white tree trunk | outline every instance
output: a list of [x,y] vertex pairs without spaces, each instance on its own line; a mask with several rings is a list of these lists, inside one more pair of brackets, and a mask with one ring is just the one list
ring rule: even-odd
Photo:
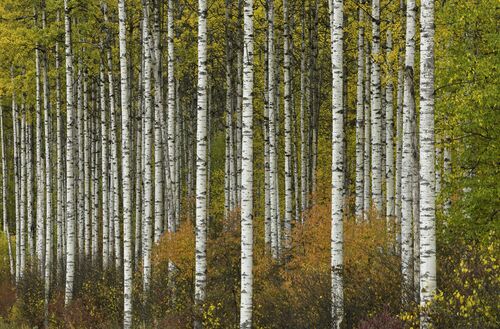
[[[364,198],[364,119],[364,91],[363,87],[364,83],[364,62],[365,58],[364,51],[364,28],[362,24],[364,19],[364,12],[361,7],[358,11],[358,21],[360,25],[358,32],[358,48],[357,71],[357,87],[356,118],[356,183],[355,192],[356,196],[355,203],[355,213],[357,221],[362,220],[363,216]],[[361,0],[360,5],[365,2]]]
[[[15,248],[16,252],[16,262],[15,260],[16,268],[15,275],[16,283],[19,282],[21,275],[20,266],[21,262],[20,241],[20,202],[21,193],[20,192],[20,186],[22,183],[20,175],[20,154],[19,133],[18,113],[15,90],[12,93],[12,109],[13,143],[13,158],[14,180],[15,215],[16,231],[15,233],[16,237],[16,244]],[[11,65],[11,72],[12,80],[14,79],[13,74],[13,68]]]
[[41,84],[40,51],[38,46],[35,50],[36,92],[36,136],[35,140],[36,146],[36,179],[37,185],[36,201],[37,199],[36,212],[36,253],[37,257],[36,261],[38,272],[41,276],[44,272],[45,240],[45,223],[44,219],[45,215],[45,184],[44,163],[42,154],[43,136],[42,130],[43,124],[41,89]]
[[302,11],[301,23],[302,27],[301,36],[301,55],[300,78],[300,120],[301,158],[300,162],[301,168],[301,220],[302,224],[304,221],[304,216],[307,208],[308,194],[308,186],[307,179],[308,167],[307,146],[308,144],[306,140],[307,135],[306,122],[308,113],[306,113],[307,109],[306,94],[307,82],[306,65],[305,32],[306,34],[305,13],[305,8]]
[[152,69],[151,54],[151,36],[149,30],[149,0],[143,1],[143,33],[144,55],[144,77],[143,81],[144,85],[144,132],[144,182],[144,213],[143,230],[142,234],[143,240],[142,244],[143,250],[143,290],[145,294],[149,291],[151,275],[151,255],[153,214],[154,208],[153,184],[152,179],[152,157],[153,135],[153,121],[151,90],[151,73]]
[[253,32],[253,0],[244,0],[244,26],[243,49],[243,72],[242,79],[243,83],[242,98],[242,122],[243,126],[242,133],[242,140],[241,211],[241,289],[240,312],[240,329],[248,329],[252,328],[253,271],[253,102],[253,80],[254,76],[253,65]]
[[[48,50],[45,49],[43,60],[43,84],[44,106],[45,115],[44,117],[45,151],[45,166],[46,170],[45,174],[46,190],[46,212],[45,216],[46,224],[45,232],[46,232],[45,245],[44,284],[44,316],[46,328],[48,327],[49,305],[52,272],[53,252],[53,222],[52,191],[52,163],[51,159],[52,143],[52,126],[50,97],[49,86],[49,75]],[[46,18],[45,3],[43,0],[42,5],[42,26],[44,30],[46,27]]]
[[420,226],[420,303],[422,307],[420,317],[420,328],[426,329],[432,327],[429,315],[424,307],[432,301],[436,288],[436,264],[435,209],[435,165],[434,134],[434,0],[423,0],[421,9],[420,56],[420,142]]
[[[166,182],[170,185],[170,191],[174,190],[174,195],[177,195],[176,187],[178,183],[176,166],[177,168],[177,154],[176,145],[179,141],[176,137],[176,125],[179,121],[179,118],[175,119],[175,109],[176,105],[175,100],[175,93],[176,91],[174,67],[175,60],[174,45],[174,4],[173,0],[168,0],[167,23],[167,45],[168,49],[167,66],[167,100],[168,122],[168,169],[170,173],[170,182]],[[179,214],[177,208],[174,212],[174,218],[169,218],[170,221],[174,221],[170,225],[173,231],[175,231],[175,224],[178,220]],[[171,200],[171,204],[173,205],[180,202],[176,197],[175,200]]]
[[36,226],[35,211],[35,196],[34,189],[35,183],[33,177],[34,172],[33,167],[33,142],[32,125],[28,125],[26,128],[26,165],[27,175],[26,180],[27,198],[26,203],[27,207],[26,211],[27,231],[27,251],[31,262],[35,261],[35,230]]
[[83,76],[83,135],[84,179],[84,255],[86,261],[90,260],[91,250],[91,215],[92,211],[91,204],[91,163],[90,159],[92,154],[91,152],[90,137],[90,115],[88,95],[87,69],[84,69]]
[[292,88],[291,73],[290,32],[289,23],[289,10],[287,0],[284,0],[283,4],[284,26],[284,49],[283,53],[284,57],[283,67],[284,73],[284,101],[285,123],[284,131],[285,135],[285,205],[284,228],[284,238],[285,248],[288,250],[291,246],[291,231],[292,213],[293,207],[292,203],[293,199],[292,172],[292,113],[291,92]]
[[73,288],[75,269],[75,249],[76,245],[75,236],[75,196],[73,188],[74,184],[74,150],[75,144],[74,127],[76,123],[74,114],[73,91],[73,60],[71,38],[71,22],[70,9],[68,5],[68,0],[64,0],[65,20],[65,45],[66,67],[66,111],[67,119],[66,126],[67,132],[66,155],[66,180],[67,184],[66,193],[66,210],[67,218],[66,239],[67,243],[66,260],[66,274],[65,297],[65,305],[69,304],[73,297]]
[[[64,245],[63,241],[64,239],[64,234],[63,230],[65,219],[65,203],[64,182],[65,176],[63,162],[64,164],[63,153],[64,142],[63,139],[63,119],[61,111],[61,86],[59,72],[60,66],[59,47],[59,43],[56,41],[55,50],[55,58],[56,80],[56,110],[57,120],[56,124],[57,154],[57,266],[56,268],[58,280],[61,280],[63,275],[64,261],[64,255],[63,251]],[[57,17],[57,21],[61,20],[58,12]]]
[[27,142],[28,136],[27,132],[26,119],[25,98],[23,94],[21,114],[20,133],[20,166],[21,172],[20,176],[21,180],[20,191],[21,195],[20,200],[20,212],[19,216],[20,220],[20,224],[19,228],[20,234],[19,238],[20,240],[19,248],[20,258],[20,278],[23,278],[26,268],[26,221],[27,199],[27,188],[28,184],[27,173],[27,156],[29,145]]
[[101,177],[102,185],[101,189],[102,203],[102,263],[103,269],[107,269],[109,264],[109,222],[110,218],[109,213],[109,182],[108,175],[109,177],[108,166],[109,159],[108,148],[108,140],[107,117],[106,105],[105,88],[105,81],[104,66],[101,61],[100,72],[100,79],[99,83],[100,87],[100,94],[101,126]]
[[132,248],[132,192],[131,157],[131,138],[130,101],[127,51],[126,32],[126,17],[125,0],[118,0],[119,26],[119,44],[120,66],[121,106],[122,119],[121,124],[122,135],[121,140],[122,144],[122,175],[123,197],[123,244],[124,292],[124,309],[123,328],[127,329],[132,327]]
[[393,221],[395,214],[394,177],[394,145],[393,136],[394,132],[393,107],[393,95],[392,72],[392,63],[389,59],[392,51],[392,35],[389,29],[387,33],[386,57],[388,58],[388,73],[385,96],[386,96],[385,108],[386,130],[385,137],[386,135],[385,164],[386,188],[386,219],[388,232],[392,232]]
[[206,280],[207,266],[206,251],[207,229],[207,73],[206,61],[207,51],[207,0],[199,0],[198,5],[198,71],[197,94],[197,122],[196,145],[196,231],[195,254],[196,263],[195,268],[195,302],[197,315],[195,321],[195,328],[201,328],[201,313],[206,294]]
[[372,150],[371,154],[372,186],[372,202],[379,216],[382,211],[382,169],[382,118],[381,95],[380,68],[378,57],[380,53],[380,0],[372,0],[372,46],[371,89],[371,142]]
[[[153,1],[153,28],[152,35],[153,39],[152,46],[152,55],[154,55],[153,63],[154,87],[154,103],[155,107],[154,112],[154,194],[154,243],[158,243],[160,237],[163,230],[163,219],[164,211],[163,192],[164,186],[168,188],[168,180],[164,185],[163,178],[163,142],[162,138],[163,108],[161,81],[162,77],[162,67],[160,43],[160,26],[159,1]],[[168,130],[168,127],[163,128]]]
[[344,140],[343,71],[343,0],[334,0],[329,2],[331,38],[332,80],[332,163],[331,172],[332,174],[331,197],[331,281],[332,289],[331,293],[332,303],[332,328],[340,329],[343,321],[344,311],[343,276],[343,218],[344,178],[344,165],[343,156]]
[[95,96],[94,105],[94,115],[92,118],[93,127],[92,152],[93,156],[92,163],[92,189],[93,195],[92,224],[92,264],[97,267],[99,259],[99,226],[98,219],[100,194],[99,193],[99,178],[101,177],[99,167],[100,169],[100,138],[99,134],[100,118],[99,113],[100,115],[99,102],[97,98],[99,91],[99,83],[94,89],[96,91],[92,94]]
[[270,196],[270,211],[271,233],[271,253],[273,258],[276,259],[279,257],[279,242],[278,231],[277,202],[278,198],[277,185],[276,181],[278,177],[277,169],[276,138],[275,87],[275,71],[274,38],[274,0],[267,0],[268,12],[268,69],[268,83],[267,87],[268,93],[268,101],[269,133],[269,162],[270,168],[269,172],[270,178],[269,182]]
[[415,105],[413,83],[415,44],[416,5],[414,0],[407,0],[406,23],[405,67],[404,82],[403,117],[403,133],[401,183],[402,189],[401,243],[402,283],[402,299],[403,305],[408,305],[413,299],[413,253],[412,230],[412,205],[413,201],[412,184],[413,151],[412,142],[412,124],[414,107]]
[[371,92],[370,91],[370,82],[371,70],[370,51],[368,42],[365,54],[365,83],[364,120],[364,182],[363,203],[364,201],[363,210],[364,220],[368,220],[369,218],[371,207],[371,196],[370,192],[371,188],[371,184],[370,171],[371,167],[370,163],[371,157],[371,122],[370,99]]
[[115,266],[118,271],[121,267],[122,262],[121,253],[121,233],[119,215],[119,203],[120,199],[119,184],[119,179],[118,147],[119,149],[118,140],[118,131],[117,116],[115,104],[114,84],[112,60],[110,48],[107,52],[108,70],[109,96],[110,113],[111,135],[111,173],[110,177],[112,180],[113,189],[112,190],[112,206],[113,204],[112,212],[113,216],[109,219],[113,221],[113,229],[110,233],[113,237],[113,246],[115,258]]
[[77,154],[76,158],[77,160],[77,175],[75,183],[75,188],[77,195],[77,238],[78,242],[77,245],[79,265],[83,263],[84,251],[84,214],[85,210],[84,197],[84,164],[83,137],[84,139],[83,130],[83,83],[82,79],[83,73],[82,68],[83,66],[81,56],[78,61],[77,86],[77,114],[75,132],[77,136],[76,139],[77,146],[76,147]]

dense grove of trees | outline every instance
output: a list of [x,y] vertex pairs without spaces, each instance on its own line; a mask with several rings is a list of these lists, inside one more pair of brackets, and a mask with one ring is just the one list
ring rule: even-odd
[[89,0],[0,0],[0,131],[3,235],[0,239],[0,327],[177,328],[497,328],[500,313],[497,293],[500,289],[498,167],[498,32],[493,1],[285,0]]

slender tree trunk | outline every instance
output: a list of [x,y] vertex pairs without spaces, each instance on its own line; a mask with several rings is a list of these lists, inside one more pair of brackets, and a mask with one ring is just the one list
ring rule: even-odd
[[[20,278],[23,279],[26,268],[26,237],[27,233],[26,224],[27,196],[27,166],[27,156],[29,145],[27,141],[28,136],[27,131],[26,116],[25,101],[25,97],[23,94],[22,101],[22,108],[20,128],[20,148],[21,156],[20,154],[21,183],[20,190],[21,194],[20,211],[20,246],[19,251],[21,255],[20,258]],[[28,261],[33,261],[33,259],[28,259]]]
[[364,220],[368,220],[371,208],[371,197],[370,193],[371,187],[370,171],[371,167],[370,163],[371,157],[371,122],[370,99],[371,92],[370,91],[370,77],[371,75],[370,50],[368,42],[365,55],[365,87],[364,116],[364,186],[363,198],[364,206],[363,204],[364,212],[363,210]]
[[75,270],[75,247],[76,243],[75,238],[75,196],[73,192],[74,180],[74,154],[75,140],[74,131],[75,121],[73,97],[73,60],[71,38],[71,22],[70,9],[68,5],[68,0],[64,0],[65,20],[65,45],[66,67],[66,111],[67,119],[66,126],[67,132],[66,155],[66,180],[67,184],[66,193],[66,204],[67,224],[66,235],[67,233],[66,270],[65,303],[66,307],[72,301],[73,295],[74,278]]
[[[64,246],[63,240],[64,234],[63,229],[65,220],[65,210],[64,180],[65,178],[63,163],[64,163],[63,154],[64,143],[63,138],[63,116],[61,112],[62,105],[61,96],[61,86],[59,70],[60,70],[59,43],[56,41],[55,50],[55,59],[56,79],[56,112],[57,120],[56,124],[57,133],[56,131],[57,145],[57,264],[56,271],[58,280],[62,280],[63,276],[64,260],[63,252]],[[60,19],[58,11],[57,18],[58,22]]]
[[117,116],[115,104],[114,83],[111,50],[110,48],[107,52],[108,72],[109,94],[110,115],[111,135],[111,170],[110,179],[112,179],[112,189],[110,189],[112,193],[112,217],[110,217],[110,224],[112,219],[114,229],[109,233],[113,238],[113,246],[115,258],[115,267],[117,271],[121,268],[122,261],[121,254],[121,233],[119,215],[119,203],[120,199],[119,184],[119,169],[118,156],[119,152],[118,137],[118,131]]
[[143,29],[144,59],[144,92],[144,139],[144,207],[144,218],[142,235],[143,239],[142,245],[143,249],[143,290],[146,295],[149,291],[151,275],[151,255],[153,214],[154,208],[154,202],[152,178],[152,158],[153,134],[153,120],[151,92],[151,73],[152,69],[151,56],[151,45],[152,41],[149,29],[149,0],[143,0]]
[[390,29],[387,32],[387,42],[386,55],[388,59],[388,77],[386,87],[386,100],[385,104],[386,120],[386,149],[385,154],[386,192],[386,214],[387,228],[389,233],[392,232],[393,221],[395,214],[394,177],[394,147],[393,136],[394,132],[393,111],[393,95],[392,72],[392,62],[389,60],[392,52],[392,35]]
[[[44,109],[45,113],[44,122],[45,146],[45,166],[46,170],[45,174],[46,190],[46,215],[45,213],[46,226],[45,230],[46,234],[45,240],[44,289],[44,311],[45,327],[48,327],[49,305],[52,272],[53,252],[53,218],[52,195],[52,164],[51,157],[52,127],[50,95],[48,52],[46,48],[43,54],[43,81]],[[45,1],[42,1],[42,26],[45,30],[47,24],[46,20]]]
[[102,185],[101,189],[102,205],[102,261],[103,269],[107,269],[109,264],[109,259],[110,255],[109,250],[110,249],[109,242],[109,223],[110,219],[109,208],[109,180],[108,163],[109,159],[108,148],[108,140],[107,117],[106,105],[105,88],[105,81],[104,66],[101,61],[100,70],[100,79],[99,83],[100,87],[101,117],[101,177]]
[[431,328],[432,326],[428,312],[425,308],[432,301],[436,288],[436,259],[435,214],[435,165],[434,134],[434,32],[434,0],[423,0],[421,4],[420,59],[420,145],[420,231],[420,303],[421,307],[420,322],[420,328]]
[[412,138],[412,124],[414,108],[415,105],[413,80],[414,72],[415,40],[416,10],[416,5],[414,0],[407,0],[406,23],[405,69],[404,78],[403,120],[402,170],[401,172],[402,176],[401,180],[402,192],[401,243],[402,281],[402,299],[403,305],[407,306],[413,299],[413,253],[412,230],[412,205],[413,201],[412,186],[412,162],[413,157]]
[[33,167],[33,142],[32,125],[28,125],[26,128],[26,162],[27,178],[26,176],[27,202],[26,218],[27,224],[27,250],[29,257],[29,259],[32,263],[35,259],[35,230],[36,226],[35,211],[35,204],[34,181],[33,176],[34,172]]
[[269,183],[270,187],[270,210],[271,232],[271,254],[274,259],[278,258],[279,245],[278,228],[279,223],[277,216],[277,202],[278,198],[277,185],[276,181],[278,177],[277,169],[276,138],[275,87],[275,71],[274,38],[274,0],[267,0],[268,14],[268,84],[267,88],[268,90],[269,128],[269,161],[270,169],[269,173],[270,177]]
[[301,211],[302,215],[301,220],[303,224],[304,220],[304,214],[307,208],[308,194],[308,182],[307,184],[308,162],[307,147],[308,143],[306,139],[307,134],[306,125],[307,127],[306,118],[308,118],[306,96],[307,90],[306,57],[305,33],[306,29],[305,18],[305,10],[303,7],[302,13],[301,52],[300,84],[301,95],[300,102],[300,125],[301,147],[301,199]]
[[[12,110],[13,144],[13,158],[14,180],[14,194],[15,204],[16,242],[15,248],[16,252],[15,280],[17,284],[21,278],[20,263],[21,254],[20,241],[20,195],[21,197],[20,190],[21,181],[20,174],[20,161],[19,128],[18,118],[19,116],[17,107],[15,90],[12,91]],[[11,67],[11,75],[12,83],[14,83],[14,70],[12,65]]]
[[98,225],[99,202],[100,198],[99,191],[99,179],[101,176],[99,173],[100,164],[99,160],[101,159],[100,154],[100,138],[99,134],[100,116],[99,102],[98,98],[99,90],[99,83],[93,88],[93,98],[94,104],[92,120],[93,125],[92,129],[93,133],[92,146],[92,152],[93,156],[92,163],[92,183],[93,181],[92,189],[93,195],[92,224],[92,264],[96,267],[98,266],[99,256],[99,229]]
[[92,211],[91,204],[91,162],[90,158],[92,154],[91,152],[90,135],[90,119],[88,93],[88,84],[87,69],[85,68],[83,72],[83,136],[84,178],[84,238],[85,236],[84,245],[84,254],[86,262],[90,260],[91,250],[91,215]]
[[332,289],[331,293],[332,303],[332,328],[340,328],[343,321],[344,306],[343,285],[343,209],[344,187],[343,149],[344,145],[343,87],[343,0],[333,0],[330,5],[331,47],[332,69],[332,178],[331,203],[331,219],[332,223],[331,238],[331,279]]
[[382,211],[382,130],[381,88],[380,77],[380,66],[378,58],[380,51],[380,0],[372,0],[372,46],[371,89],[371,125],[372,129],[371,133],[372,149],[371,155],[372,185],[372,202],[379,216]]
[[226,9],[225,10],[225,20],[226,24],[225,28],[226,44],[225,54],[226,56],[225,66],[226,70],[225,74],[226,76],[226,95],[225,110],[226,114],[225,121],[225,195],[225,215],[224,217],[227,221],[229,213],[233,211],[233,201],[231,197],[233,190],[232,174],[234,170],[233,147],[233,128],[233,112],[232,69],[231,65],[232,55],[232,45],[230,29],[231,23],[231,0],[225,0]]
[[[363,92],[364,74],[364,26],[362,25],[364,20],[364,12],[362,8],[359,8],[358,13],[358,21],[360,25],[358,31],[358,48],[357,71],[357,91],[356,114],[356,183],[355,192],[356,196],[355,203],[355,213],[357,222],[363,218],[364,188],[364,137],[364,96]],[[364,3],[364,1],[360,0],[360,5]]]
[[[175,117],[176,113],[176,90],[174,66],[175,62],[174,43],[174,0],[168,0],[167,25],[167,45],[168,49],[167,66],[167,99],[168,121],[168,168],[170,175],[170,182],[166,183],[170,185],[170,192],[174,191],[173,196],[177,195],[177,185],[178,183],[176,166],[178,166],[177,159],[177,153],[176,146],[179,142],[176,136],[176,125],[180,119]],[[176,231],[175,227],[179,217],[179,212],[176,205],[180,201],[176,196],[175,200],[171,200],[171,204],[175,209],[173,212],[173,218],[169,217],[170,225],[172,231]]]
[[198,65],[197,104],[197,123],[196,146],[196,237],[195,256],[196,260],[195,271],[195,299],[196,311],[195,328],[201,328],[201,313],[206,294],[206,281],[207,265],[206,252],[207,230],[207,73],[206,63],[207,49],[207,4],[206,0],[199,0],[198,5]]
[[123,202],[123,241],[124,257],[123,261],[124,265],[124,309],[123,328],[127,329],[132,327],[132,229],[132,183],[131,160],[131,136],[130,103],[128,67],[126,32],[126,17],[125,0],[119,0],[118,4],[119,22],[119,43],[120,65],[121,107],[122,119],[121,123],[122,137],[122,170]]
[[284,0],[283,4],[284,26],[284,52],[283,50],[284,58],[283,66],[284,72],[284,101],[285,123],[284,131],[285,135],[285,205],[284,228],[284,234],[285,248],[288,250],[291,246],[291,232],[292,212],[293,208],[292,201],[293,196],[292,177],[292,124],[291,83],[291,66],[290,39],[289,16],[288,0]]
[[253,103],[253,80],[254,76],[253,63],[253,51],[254,47],[253,42],[253,0],[244,0],[244,26],[243,49],[243,72],[242,79],[243,83],[242,92],[242,122],[243,126],[242,133],[242,152],[241,217],[241,289],[240,312],[240,329],[250,329],[252,326],[253,270]]
[[[36,145],[36,178],[37,186],[36,225],[36,254],[37,256],[36,263],[39,275],[43,275],[44,271],[45,243],[45,223],[44,219],[45,215],[45,183],[44,164],[42,152],[43,138],[42,128],[43,126],[42,100],[41,93],[41,68],[40,66],[41,58],[39,46],[38,44],[35,50],[35,69],[36,77],[35,81],[36,87],[36,137],[35,141]],[[35,25],[37,25],[37,13],[35,8]]]
[[84,172],[83,129],[83,78],[82,61],[80,56],[78,63],[79,68],[77,75],[77,114],[75,132],[77,136],[76,141],[77,145],[76,149],[78,155],[76,156],[77,162],[77,168],[78,174],[75,183],[75,190],[77,194],[77,219],[78,259],[80,268],[82,267],[84,255],[84,214],[85,210],[84,197]]
[[[158,243],[160,237],[163,230],[163,220],[164,210],[163,191],[164,187],[169,188],[168,181],[164,185],[163,178],[163,144],[161,127],[163,123],[163,98],[161,85],[162,73],[161,51],[160,44],[160,24],[159,1],[155,0],[153,3],[153,29],[152,34],[153,38],[152,51],[153,58],[154,92],[154,103],[155,107],[154,112],[154,178],[155,182],[154,189],[154,239],[154,243]],[[170,177],[168,174],[166,177]]]

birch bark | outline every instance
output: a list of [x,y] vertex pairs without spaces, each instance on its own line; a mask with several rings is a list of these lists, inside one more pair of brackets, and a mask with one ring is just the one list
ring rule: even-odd
[[431,302],[436,289],[436,259],[435,214],[435,164],[434,133],[434,11],[434,0],[423,0],[421,9],[420,52],[420,129],[419,135],[420,139],[420,231],[420,304],[422,306],[420,316],[420,328],[431,328],[432,324],[429,314],[425,308]]
[[332,289],[331,291],[332,305],[331,315],[332,317],[332,327],[338,329],[342,326],[344,309],[343,278],[343,218],[344,178],[344,168],[343,154],[344,140],[343,73],[343,0],[334,0],[329,2],[329,8],[331,32],[332,85],[332,165],[331,170],[332,174],[331,191],[331,280]]
[[253,102],[253,80],[254,76],[253,63],[253,38],[254,34],[253,25],[253,0],[244,0],[244,25],[243,48],[243,73],[242,78],[243,84],[242,89],[242,122],[243,126],[242,133],[242,140],[241,209],[241,289],[240,312],[240,329],[250,329],[252,326],[253,270]]

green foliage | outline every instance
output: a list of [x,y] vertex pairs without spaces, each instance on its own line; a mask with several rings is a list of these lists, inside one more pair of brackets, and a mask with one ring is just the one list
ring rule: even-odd
[[[439,282],[438,284],[439,290],[434,299],[425,309],[436,329],[456,327],[457,328],[497,328],[500,321],[500,301],[497,294],[500,289],[500,260],[498,256],[500,252],[500,242],[491,234],[487,239],[479,243],[464,243],[444,246],[440,251],[438,275]],[[410,327],[418,328],[418,310],[401,315],[401,317]]]

